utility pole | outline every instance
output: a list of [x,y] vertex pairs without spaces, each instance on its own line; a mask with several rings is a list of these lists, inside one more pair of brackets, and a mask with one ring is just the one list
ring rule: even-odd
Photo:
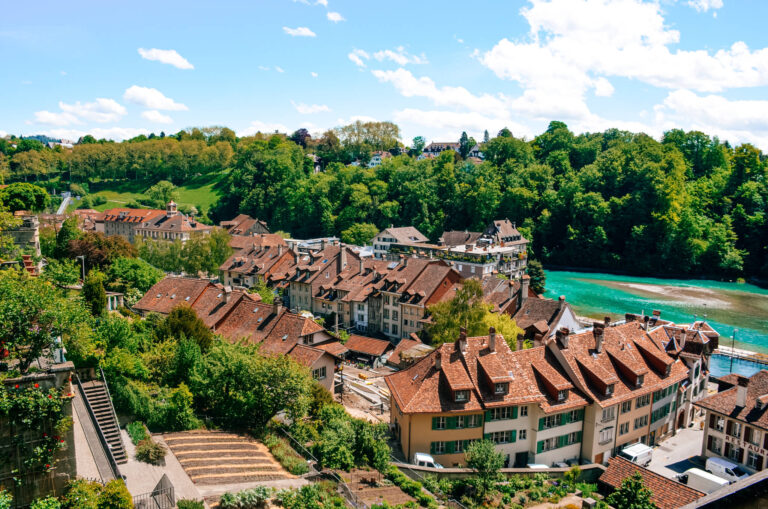
[[732,347],[730,363],[730,368],[729,372],[732,373],[733,371],[733,362],[735,354],[735,339],[738,329],[734,329],[732,336]]

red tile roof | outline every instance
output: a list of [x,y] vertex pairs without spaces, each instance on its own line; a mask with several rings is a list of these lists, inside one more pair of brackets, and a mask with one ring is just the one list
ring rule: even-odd
[[622,481],[636,473],[641,475],[645,487],[651,491],[651,501],[660,509],[676,509],[694,502],[706,494],[644,468],[621,457],[610,458],[608,469],[599,477],[599,482],[615,490],[621,486]]
[[357,335],[350,335],[350,337],[344,345],[348,350],[378,357],[382,356],[387,350],[392,349],[393,345],[388,341]]
[[325,355],[331,355],[321,349],[304,345],[295,345],[288,355],[302,365],[310,368]]
[[181,304],[186,304],[192,306],[208,287],[215,286],[210,281],[196,278],[191,278],[171,277],[169,276],[155,284],[132,308],[144,312],[154,312],[164,314],[168,314],[175,307]]
[[[726,415],[730,418],[748,423],[753,426],[768,430],[768,408],[758,404],[760,399],[768,394],[768,370],[761,370],[746,380],[740,376],[731,376],[725,377],[729,383],[733,383],[735,387],[716,393],[693,404],[699,407]],[[736,406],[738,386],[739,382],[747,384],[746,406]]]
[[348,350],[341,342],[335,341],[330,342],[317,345],[316,344],[316,348],[323,350],[336,357],[340,358],[346,354]]
[[396,346],[391,354],[388,359],[388,362],[395,365],[399,365],[401,361],[400,354],[418,345],[424,344],[420,341],[416,341],[411,339],[402,339]]
[[114,209],[108,209],[103,212],[103,216],[98,217],[98,221],[129,223],[141,223],[166,214],[164,210],[152,209],[112,208]]

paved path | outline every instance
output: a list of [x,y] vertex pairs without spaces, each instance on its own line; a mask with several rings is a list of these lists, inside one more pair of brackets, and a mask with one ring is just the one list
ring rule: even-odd
[[677,474],[681,473],[690,468],[701,466],[697,464],[698,457],[701,453],[704,431],[697,427],[680,430],[676,435],[666,440],[654,449],[651,462],[648,468],[653,471],[671,479],[675,479]]

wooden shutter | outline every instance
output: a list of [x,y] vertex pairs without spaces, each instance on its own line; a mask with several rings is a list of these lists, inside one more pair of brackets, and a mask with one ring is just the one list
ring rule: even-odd
[[517,419],[518,417],[518,407],[516,406],[515,405],[512,409],[512,419]]
[[542,453],[543,451],[544,445],[544,441],[539,441],[537,444],[537,453]]
[[437,427],[438,419],[437,417],[433,417],[432,420],[432,428],[433,430],[438,429]]
[[448,441],[446,444],[446,453],[449,454],[454,453],[455,451],[455,441]]
[[433,455],[435,454],[436,447],[435,446],[435,442],[431,442],[430,445],[430,454]]
[[545,417],[544,419],[543,417],[539,419],[539,425],[538,430],[540,431],[544,430],[544,425]]
[[715,429],[716,427],[716,417],[714,414],[710,414],[709,422],[709,426],[711,429]]
[[567,441],[568,435],[562,435],[557,438],[558,446],[559,447],[564,447],[567,443]]
[[579,444],[582,440],[583,435],[582,431],[578,431],[576,435],[576,439]]
[[582,407],[582,409],[578,410],[578,415],[577,419],[578,421],[582,421],[584,418],[585,411]]
[[732,432],[733,422],[729,420],[726,424],[726,434],[731,435]]
[[761,471],[763,468],[763,464],[764,460],[763,456],[757,456],[757,462],[755,467],[757,471]]
[[738,462],[740,463],[744,463],[745,448],[740,448],[739,451],[739,455]]
[[768,433],[764,433],[764,440],[763,447],[764,449],[768,449]]
[[492,421],[492,411],[488,410],[485,413],[485,418],[486,422]]
[[712,445],[713,441],[713,437],[712,436],[708,436],[707,443],[707,450],[711,451],[713,450]]
[[724,456],[730,458],[730,454],[732,446],[730,443],[726,442],[725,444],[724,451]]
[[512,430],[510,436],[510,442],[512,443],[516,442],[516,440],[517,430]]
[[560,414],[560,424],[563,425],[567,424],[570,422],[571,412],[564,412],[566,413]]
[[751,427],[745,426],[744,437],[744,441],[749,442],[751,442],[752,438],[753,431]]
[[457,421],[457,417],[453,416],[455,417],[448,417],[446,420],[446,428],[449,429],[456,429]]
[[487,440],[492,441],[491,434],[489,433],[487,433],[483,435],[484,440]]

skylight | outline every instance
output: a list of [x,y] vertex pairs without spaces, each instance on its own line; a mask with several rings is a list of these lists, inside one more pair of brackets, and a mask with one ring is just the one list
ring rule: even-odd
[[185,301],[189,301],[190,300],[190,296],[186,296],[188,297],[185,297]]

